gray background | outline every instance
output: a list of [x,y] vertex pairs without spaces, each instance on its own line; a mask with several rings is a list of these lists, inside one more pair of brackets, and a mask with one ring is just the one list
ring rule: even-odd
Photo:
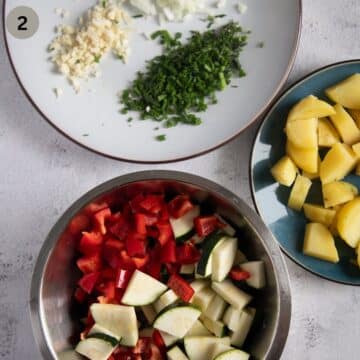
[[[150,168],[145,165],[133,165],[107,159],[91,153],[68,141],[49,126],[32,107],[21,91],[10,68],[2,39],[0,45],[0,289],[0,359],[40,359],[32,334],[28,313],[29,282],[36,256],[48,231],[65,209],[84,192],[103,181],[122,174]],[[290,274],[293,294],[293,310],[290,334],[282,360],[317,359],[326,360],[359,359],[360,321],[360,288],[340,285],[316,277],[286,259]],[[345,59],[360,58],[360,0],[304,0],[303,25],[302,37],[296,63],[289,79],[290,83],[320,66]],[[169,165],[152,166],[152,168],[181,170],[201,175],[221,184],[240,195],[251,204],[251,200],[248,182],[248,161],[256,124],[231,143],[216,151],[196,159]]]

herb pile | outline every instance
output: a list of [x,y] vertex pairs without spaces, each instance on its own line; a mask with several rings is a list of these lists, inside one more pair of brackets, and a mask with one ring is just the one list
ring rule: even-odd
[[239,55],[246,43],[248,32],[244,31],[238,24],[231,22],[219,28],[209,30],[203,33],[193,32],[187,43],[182,45],[179,40],[180,34],[176,34],[174,38],[166,31],[155,32],[151,38],[160,37],[160,41],[164,47],[164,53],[147,62],[146,72],[139,72],[129,88],[123,91],[121,98],[123,114],[130,110],[140,112],[142,119],[152,119],[164,122],[164,127],[172,127],[179,123],[184,123],[198,126],[202,120],[194,113],[205,111],[209,104],[215,104],[217,100],[215,95],[216,91],[224,90],[226,86],[230,84],[231,77],[235,75],[240,77],[245,75],[239,61]]

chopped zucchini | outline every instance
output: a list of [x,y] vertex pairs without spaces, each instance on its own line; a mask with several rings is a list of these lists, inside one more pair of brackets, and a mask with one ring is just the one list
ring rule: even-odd
[[234,237],[236,230],[222,217],[218,214],[215,214],[216,217],[224,224],[225,224],[225,228],[224,226],[222,229],[225,233],[231,237]]
[[205,316],[212,320],[219,320],[222,316],[227,306],[227,304],[220,295],[216,295],[212,300],[211,302],[204,313]]
[[233,349],[231,350],[225,351],[225,352],[218,355],[214,360],[248,360],[250,357],[251,356],[247,353],[241,350],[237,349]]
[[238,249],[236,253],[234,264],[238,265],[242,263],[247,262],[248,260],[244,253]]
[[223,343],[218,343],[213,346],[211,355],[210,359],[214,359],[219,355],[227,351],[231,350],[235,349],[234,348],[228,345],[222,344]]
[[251,262],[243,263],[241,264],[241,268],[246,271],[250,273],[250,278],[246,280],[247,284],[252,287],[258,289],[259,289],[263,288],[266,284],[265,269],[264,262],[262,261],[249,261]]
[[163,331],[159,330],[160,333],[166,347],[169,347],[175,344],[179,339],[178,337],[174,336]]
[[196,336],[192,337],[184,337],[184,346],[187,354],[190,360],[210,360],[214,344],[221,343],[230,346],[230,338],[228,337],[218,338],[214,336]]
[[226,327],[224,323],[220,321],[217,320],[215,321],[205,317],[203,320],[203,323],[206,328],[217,337],[224,337],[226,334]]
[[103,334],[110,337],[111,339],[112,337],[115,341],[115,342],[112,340],[110,341],[114,343],[114,346],[119,343],[121,338],[119,335],[115,334],[104,327],[99,325],[95,323],[91,329],[90,330],[87,336],[90,337],[93,335],[102,334]]
[[192,327],[187,333],[186,336],[211,336],[211,332],[204,326],[200,320],[197,320]]
[[203,312],[205,312],[208,307],[213,299],[216,295],[214,291],[210,288],[205,288],[200,291],[195,293],[191,300],[191,303],[196,306]]
[[153,306],[157,313],[158,313],[166,307],[177,302],[179,298],[178,297],[173,290],[170,289],[163,294],[154,302]]
[[174,218],[170,218],[170,223],[176,240],[179,241],[184,241],[190,238],[195,234],[194,227],[194,219],[198,216],[200,215],[200,207],[198,206],[194,206],[191,210],[181,217],[177,219]]
[[144,305],[140,307],[146,319],[150,326],[152,324],[155,319],[157,314],[154,308],[153,309],[153,305]]
[[233,307],[234,306],[229,306],[225,312],[223,317],[223,321],[227,326],[230,330],[236,330],[238,326],[238,324],[240,320],[241,315],[243,311],[244,310],[239,310]]
[[189,360],[188,358],[181,350],[177,345],[167,352],[167,356],[168,360]]
[[227,237],[217,246],[213,252],[212,269],[212,273],[211,277],[213,281],[221,282],[226,278],[230,271],[234,263],[237,247],[238,242],[236,238]]
[[231,341],[231,344],[238,347],[242,347],[249,332],[255,316],[256,310],[253,308],[246,308],[242,313],[239,320],[236,330],[233,331],[230,337]]
[[78,343],[75,349],[76,352],[86,357],[91,360],[107,360],[114,350],[115,347],[109,342],[102,339],[94,338],[86,338]]

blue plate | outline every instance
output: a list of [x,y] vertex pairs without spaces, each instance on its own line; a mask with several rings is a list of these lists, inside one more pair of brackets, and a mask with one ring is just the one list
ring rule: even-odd
[[[338,264],[333,264],[304,255],[302,249],[306,220],[304,214],[292,210],[286,207],[290,189],[284,186],[280,186],[275,182],[270,173],[271,166],[285,154],[285,144],[286,138],[283,131],[289,110],[293,105],[304,97],[311,94],[326,99],[325,95],[323,90],[353,74],[360,71],[360,60],[355,60],[330,65],[314,72],[297,82],[284,92],[272,107],[266,116],[258,132],[253,148],[251,163],[251,182],[253,198],[258,212],[277,239],[283,251],[298,264],[313,273],[333,281],[353,285],[360,285],[360,270],[351,263],[355,256],[354,249],[350,248],[340,239],[336,239],[336,245],[341,259]],[[315,181],[306,202],[317,203],[321,201],[321,189],[320,182]],[[360,177],[351,174],[345,179],[360,188]]]

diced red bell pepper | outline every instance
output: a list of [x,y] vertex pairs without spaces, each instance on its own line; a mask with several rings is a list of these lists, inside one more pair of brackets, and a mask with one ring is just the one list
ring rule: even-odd
[[90,223],[89,217],[83,214],[80,214],[76,216],[70,221],[68,228],[69,232],[73,235],[77,235],[89,227]]
[[194,207],[189,198],[189,196],[185,195],[178,195],[168,203],[168,208],[171,216],[175,218],[179,218],[186,214],[189,211]]
[[80,334],[80,340],[84,340],[88,335],[93,325],[87,325],[85,329]]
[[110,267],[107,267],[101,270],[101,278],[107,280],[114,280],[116,276],[116,271]]
[[80,241],[79,249],[82,254],[89,255],[99,252],[103,241],[103,237],[100,233],[96,232],[84,232],[81,234],[83,234]]
[[176,262],[180,264],[194,264],[198,262],[201,256],[200,252],[193,243],[189,242],[187,242],[177,247],[176,252],[177,261]]
[[150,355],[151,351],[150,347],[152,340],[152,338],[150,337],[140,337],[138,340],[138,341],[132,352],[135,354],[137,354],[142,355],[145,359],[145,357]]
[[120,255],[122,251],[125,247],[124,243],[118,240],[114,239],[109,239],[104,243],[103,250],[103,256],[104,260],[108,263],[111,268],[116,269],[120,267],[121,259]]
[[157,239],[159,235],[159,230],[155,227],[147,227],[147,236],[154,239]]
[[106,208],[110,206],[105,202],[98,203],[94,202],[89,204],[88,204],[85,209],[85,212],[89,215],[93,215],[93,214]]
[[116,295],[116,291],[115,282],[113,281],[107,281],[99,284],[96,288],[96,290],[100,292],[105,298],[110,299],[114,299]]
[[185,302],[189,302],[192,297],[194,294],[194,290],[188,282],[180,276],[176,274],[172,274],[169,279],[167,284],[169,288],[171,288],[175,293],[177,295]]
[[166,263],[165,265],[166,269],[169,274],[178,274],[181,268],[181,265],[176,263]]
[[163,195],[158,195],[150,194],[145,196],[143,200],[141,201],[140,206],[145,210],[149,212],[154,214],[158,214],[161,210],[164,205],[163,199]]
[[159,231],[158,242],[162,245],[166,244],[169,240],[174,239],[172,228],[169,222],[160,222],[156,225]]
[[140,270],[141,270],[146,266],[149,261],[149,254],[146,254],[145,257],[132,257],[132,261],[134,262],[136,268]]
[[212,215],[210,216],[199,216],[194,219],[194,223],[197,234],[202,237],[208,235],[214,231],[225,226],[221,222],[216,216]]
[[125,243],[126,245],[126,249],[130,257],[131,256],[137,256],[141,257],[145,256],[146,252],[146,237],[143,235],[135,233],[130,233],[127,237]]
[[124,216],[119,216],[117,220],[109,224],[108,229],[110,233],[117,237],[121,240],[125,240],[126,236],[127,236],[131,229],[130,221],[129,223]]
[[136,267],[132,259],[129,255],[126,250],[122,250],[120,253],[120,263],[119,267],[129,270],[134,270]]
[[158,215],[158,219],[161,221],[168,221],[170,217],[169,212],[167,206],[163,206],[159,214]]
[[102,261],[100,255],[101,254],[93,254],[95,255],[86,256],[82,257],[77,260],[77,265],[80,270],[85,274],[96,272],[100,271],[102,267]]
[[147,231],[146,227],[147,223],[146,219],[146,215],[141,213],[138,213],[134,214],[135,229],[137,233],[142,235],[146,235]]
[[133,271],[125,269],[118,269],[117,274],[116,272],[115,284],[116,288],[124,289],[126,288],[131,277],[133,273]]
[[95,225],[99,232],[104,235],[106,234],[107,230],[105,223],[106,219],[108,219],[111,215],[111,211],[109,208],[105,208],[95,213],[94,216]]
[[160,258],[162,263],[175,263],[176,261],[176,244],[175,240],[171,240],[169,241],[168,241],[163,245],[161,249],[161,253]]
[[158,348],[162,351],[166,350],[166,346],[162,336],[161,337],[161,332],[160,334],[159,330],[155,329],[153,332],[152,337],[153,342],[156,346]]
[[79,286],[75,291],[74,296],[75,300],[79,303],[80,303],[80,304],[84,302],[87,296],[86,292],[81,288]]
[[128,202],[133,213],[137,213],[142,211],[143,209],[140,204],[144,199],[144,195],[141,193],[138,194]]
[[160,261],[155,259],[152,259],[151,257],[151,259],[147,265],[146,270],[147,273],[154,278],[158,280],[160,280],[161,268],[162,265]]
[[233,280],[237,281],[241,281],[249,279],[251,276],[251,274],[249,272],[242,270],[240,266],[235,266],[231,269],[230,274],[230,278]]
[[78,284],[86,293],[91,294],[94,288],[100,277],[100,273],[98,272],[94,272],[96,273],[91,273],[83,275],[83,277],[79,280]]
[[149,360],[161,360],[166,359],[166,348],[161,351],[155,344],[151,344],[151,358],[150,356]]

